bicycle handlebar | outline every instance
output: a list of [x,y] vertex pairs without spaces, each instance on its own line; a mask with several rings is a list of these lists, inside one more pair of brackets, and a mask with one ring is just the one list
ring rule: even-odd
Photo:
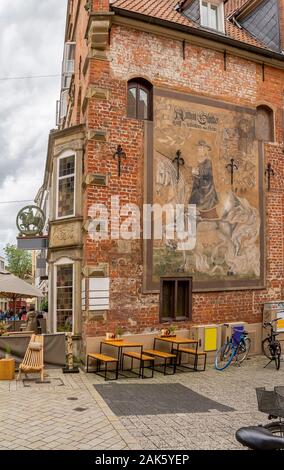
[[282,319],[277,318],[275,319],[270,322],[264,322],[263,325],[265,327],[272,326],[272,324],[279,321],[280,320]]

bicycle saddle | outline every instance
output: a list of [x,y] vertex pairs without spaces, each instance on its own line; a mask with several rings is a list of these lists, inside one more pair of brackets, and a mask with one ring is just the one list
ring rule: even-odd
[[250,427],[240,428],[236,433],[236,438],[238,442],[247,447],[254,450],[277,450],[284,449],[284,438],[273,435],[270,431],[260,426],[252,426]]

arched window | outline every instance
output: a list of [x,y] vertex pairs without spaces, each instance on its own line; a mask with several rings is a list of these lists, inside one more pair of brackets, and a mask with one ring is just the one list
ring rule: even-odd
[[136,119],[147,120],[152,120],[152,114],[153,116],[152,107],[152,87],[151,83],[144,79],[133,79],[128,82],[128,106],[127,113],[128,117]]
[[274,142],[274,121],[273,110],[267,106],[263,105],[257,106],[256,129],[256,138],[261,141],[268,142]]

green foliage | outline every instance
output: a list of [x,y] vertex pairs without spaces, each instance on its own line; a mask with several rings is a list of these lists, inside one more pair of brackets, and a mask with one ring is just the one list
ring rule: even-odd
[[174,335],[176,333],[177,327],[175,325],[171,325],[169,328],[170,335]]
[[117,327],[115,334],[116,332],[116,336],[122,336],[123,332],[122,328],[121,327]]
[[7,262],[7,270],[18,277],[22,279],[29,279],[32,274],[32,257],[30,252],[23,250],[18,249],[15,245],[7,244],[4,250],[6,256]]
[[11,354],[11,352],[12,350],[10,345],[6,345],[5,348],[5,353],[7,354]]
[[46,298],[44,299],[43,299],[40,305],[40,310],[44,312],[48,312],[48,299]]
[[0,336],[4,335],[7,331],[9,327],[8,326],[5,322],[0,322]]
[[57,332],[59,333],[63,332],[68,333],[72,332],[72,325],[68,323],[69,324],[66,324],[62,326],[62,325],[57,327]]

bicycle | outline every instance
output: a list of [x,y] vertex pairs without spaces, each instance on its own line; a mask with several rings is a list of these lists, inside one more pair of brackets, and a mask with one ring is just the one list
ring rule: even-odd
[[274,421],[264,426],[252,426],[239,429],[236,433],[236,439],[243,445],[254,450],[284,450],[284,386],[274,387],[274,391],[269,391],[264,388],[257,388],[256,391],[259,411],[263,412],[268,414],[268,420],[279,418],[278,421]]
[[[239,366],[247,357],[249,353],[251,344],[251,340],[248,336],[248,333],[245,331],[243,326],[234,326],[233,329],[233,333],[231,337],[227,343],[226,343],[217,351],[215,359],[215,366],[216,370],[222,371],[228,367],[232,362],[234,358]],[[229,326],[228,324],[224,324],[224,326]]]
[[268,363],[265,367],[267,367],[272,361],[276,361],[275,362],[276,371],[280,369],[281,353],[281,346],[280,342],[275,338],[280,334],[276,332],[275,333],[273,326],[274,323],[278,321],[278,319],[276,319],[269,322],[264,322],[263,327],[266,329],[270,328],[270,335],[262,341],[262,350],[265,356],[270,360]]

